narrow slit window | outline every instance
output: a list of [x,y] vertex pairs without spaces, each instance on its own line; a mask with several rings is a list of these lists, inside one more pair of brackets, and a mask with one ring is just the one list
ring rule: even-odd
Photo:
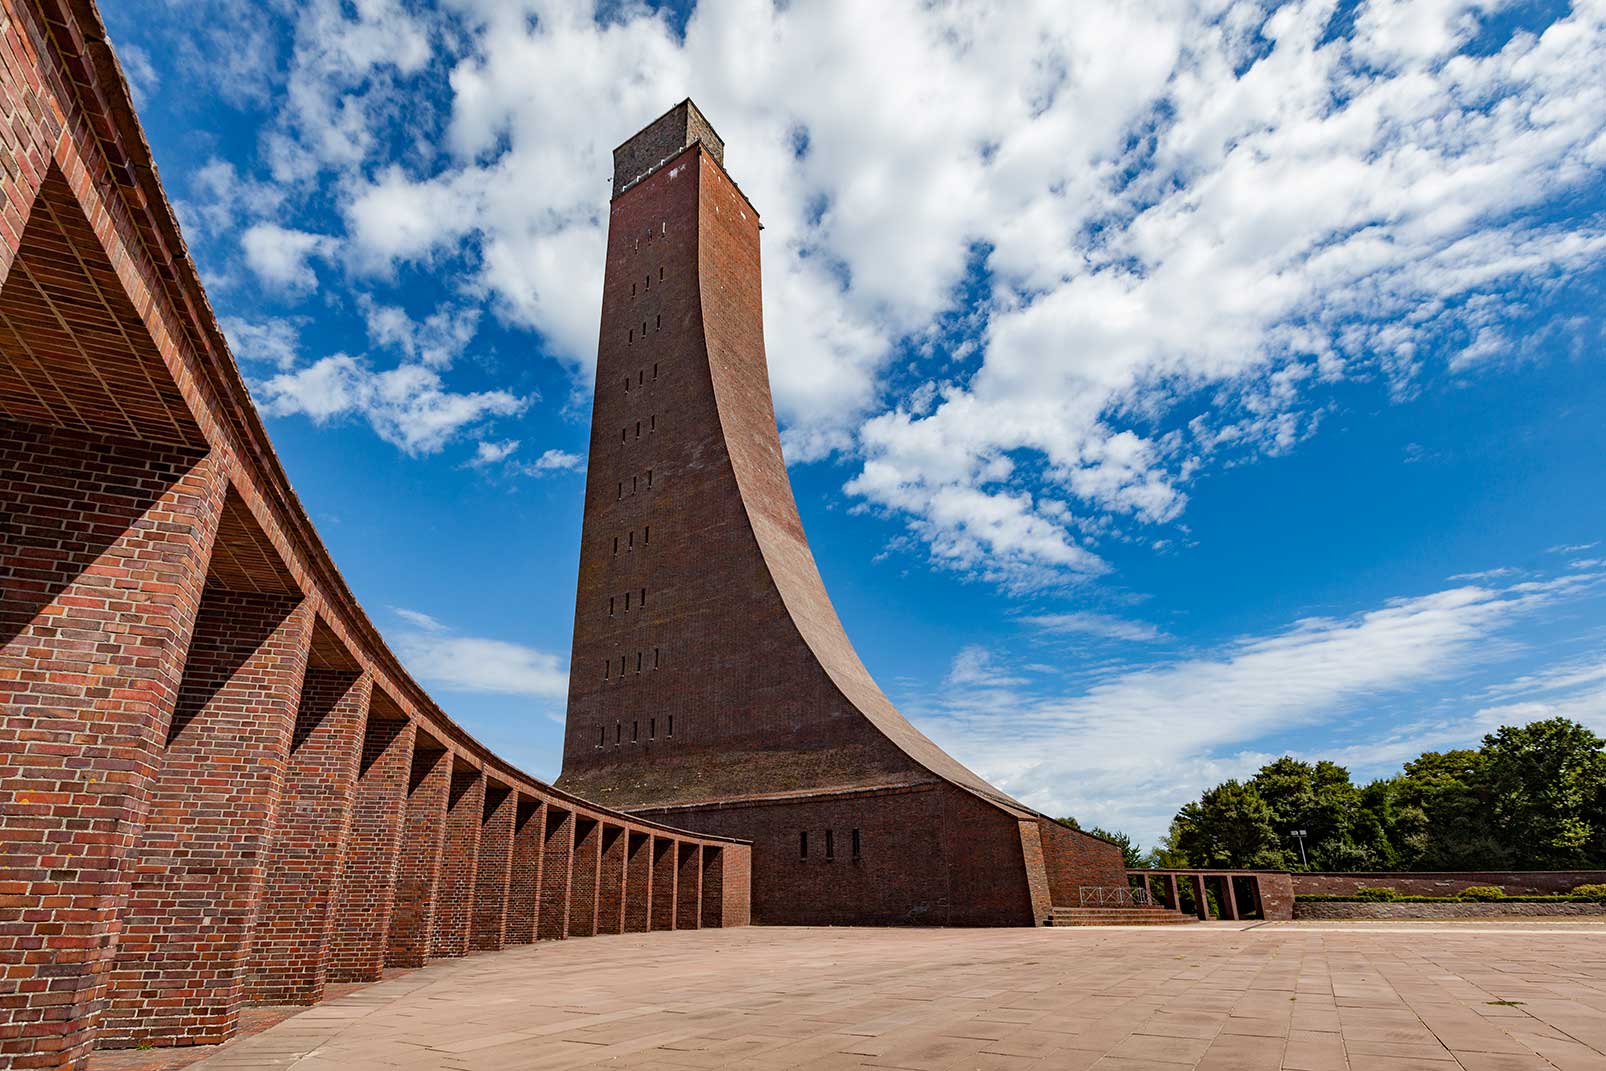
[[620,660],[619,675],[623,677],[626,670],[626,657],[621,654]]
[[671,737],[673,736],[674,724],[674,717],[672,714],[668,716],[667,735]]
[[660,236],[667,234],[667,225],[666,221],[661,221],[661,227]]
[[631,596],[631,592],[626,592],[624,596],[624,610],[627,614],[630,610]]
[[619,541],[616,535],[613,539],[613,554],[616,555],[619,553]]
[[632,735],[632,742],[637,742],[639,739],[639,720],[633,720]]
[[647,321],[643,320],[642,332],[644,339],[648,331]]
[[623,485],[622,480],[618,486],[618,497],[622,499],[623,495]]
[[638,440],[641,436],[642,428],[640,420],[635,423],[635,436]]
[[631,293],[634,297],[637,292],[636,284],[632,283]]
[[654,329],[659,331],[661,328],[661,312],[660,314],[656,314],[655,318]]
[[639,673],[642,669],[642,663],[643,655],[638,650],[636,662],[636,671]]
[[628,429],[622,426],[621,431],[621,442],[626,441],[627,437],[627,433]]
[[656,414],[650,414],[649,421],[649,431],[655,431],[656,421]]
[[634,328],[629,329],[627,339],[627,344],[633,344],[634,338]]
[[650,543],[650,526],[644,526],[644,544]]
[[659,367],[657,363],[653,363],[653,377],[654,379],[658,378],[658,371]]
[[665,270],[661,264],[660,269],[659,277],[661,281],[665,278],[664,274]]
[[633,549],[634,544],[633,537],[633,529],[627,535],[627,549]]
[[624,379],[624,391],[629,392],[631,385],[628,375]]
[[825,832],[825,858],[828,862],[834,859],[834,830],[827,829]]
[[655,739],[656,735],[656,718],[649,718],[649,739]]
[[853,861],[858,862],[861,858],[861,837],[860,830],[856,828],[851,831],[851,854]]
[[800,831],[799,838],[800,859],[806,860],[808,857],[808,835],[807,831]]
[[599,726],[599,739],[596,747],[601,748],[605,746],[605,726]]
[[638,604],[641,608],[645,606],[646,598],[646,587],[640,588]]
[[609,680],[611,676],[611,658],[605,660],[604,667],[604,679]]
[[651,489],[653,482],[653,469],[648,469],[646,475],[647,481],[647,487]]
[[[659,667],[660,661],[660,649],[655,647],[654,654],[653,668],[655,669]],[[672,736],[672,727],[673,719],[671,715],[670,720],[671,734]]]
[[615,613],[615,598],[610,595],[609,602],[609,616],[612,617]]
[[632,478],[632,492],[635,493],[639,488],[638,481],[640,477],[634,476]]
[[651,275],[649,274],[645,276],[644,288],[650,290]]
[[645,369],[638,369],[638,385],[644,384],[645,379]]
[[622,741],[622,722],[616,721],[616,735],[615,740],[616,746]]

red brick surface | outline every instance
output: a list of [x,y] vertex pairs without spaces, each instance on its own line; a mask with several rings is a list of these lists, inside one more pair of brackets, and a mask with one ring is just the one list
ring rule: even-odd
[[435,897],[436,903],[430,947],[430,955],[453,957],[467,954],[474,906],[479,848],[485,803],[485,779],[474,766],[459,765],[454,768],[448,800],[445,831]]
[[[1045,852],[1019,826],[1038,817],[952,759],[904,719],[872,680],[842,629],[809,550],[782,458],[764,352],[758,215],[722,167],[723,145],[694,106],[683,103],[619,148],[610,219],[561,788],[635,813],[754,841],[753,918],[764,923],[904,923],[1032,925],[1048,906]],[[1120,887],[1126,881],[1119,851],[1102,842],[1054,836],[1048,855],[1060,871],[1059,888],[1089,880]],[[664,870],[655,865],[654,927],[663,926]],[[805,830],[818,839],[813,858],[799,862],[797,845]],[[858,862],[850,858],[854,829],[875,849]],[[699,917],[683,907],[682,926]]]
[[1567,870],[1560,871],[1378,872],[1330,873],[1307,872],[1290,874],[1294,894],[1351,894],[1359,887],[1386,887],[1408,895],[1446,896],[1455,894],[1468,887],[1483,885],[1499,887],[1508,894],[1548,895],[1563,894],[1580,884],[1606,883],[1606,870]]
[[402,829],[407,810],[407,787],[412,758],[414,725],[394,717],[399,711],[383,692],[371,692],[357,783],[328,968],[328,982],[336,983],[376,981],[381,975],[394,898]]
[[575,824],[573,812],[549,804],[546,808],[545,833],[541,868],[537,936],[543,940],[563,939],[569,934],[570,884],[572,870]]
[[593,936],[596,931],[602,832],[601,824],[592,818],[582,816],[576,819],[570,887],[569,917],[567,935],[573,937]]
[[507,944],[521,944],[533,942],[536,936],[537,916],[540,900],[540,881],[545,839],[546,804],[521,798],[517,810],[509,886],[509,901],[507,915]]
[[518,798],[508,786],[492,785],[487,787],[484,802],[484,816],[479,839],[479,855],[475,878],[475,895],[470,942],[472,950],[499,950],[506,943],[508,902],[514,829]]

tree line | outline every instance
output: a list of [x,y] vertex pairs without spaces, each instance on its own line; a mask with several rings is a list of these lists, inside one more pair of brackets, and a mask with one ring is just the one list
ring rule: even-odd
[[[1287,755],[1263,766],[1252,778],[1223,781],[1180,809],[1160,845],[1144,853],[1123,834],[1089,830],[1121,845],[1129,866],[1247,868],[1336,871],[1397,870],[1587,869],[1606,867],[1606,741],[1583,725],[1560,716],[1486,734],[1478,748],[1425,753],[1405,764],[1402,773],[1357,787],[1344,766],[1328,761],[1306,762]],[[1295,830],[1304,830],[1304,858]]]

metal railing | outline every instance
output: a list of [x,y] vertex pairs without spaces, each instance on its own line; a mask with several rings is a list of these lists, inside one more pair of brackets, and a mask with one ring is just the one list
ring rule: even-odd
[[1084,907],[1093,906],[1113,907],[1124,906],[1152,906],[1153,900],[1147,888],[1136,888],[1129,886],[1079,886],[1079,905]]

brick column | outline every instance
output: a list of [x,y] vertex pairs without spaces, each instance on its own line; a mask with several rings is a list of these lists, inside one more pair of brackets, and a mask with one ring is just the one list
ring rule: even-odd
[[675,840],[655,835],[652,839],[652,851],[653,881],[650,924],[652,930],[674,930],[676,916],[676,882],[678,863]]
[[535,938],[539,912],[541,871],[544,852],[546,805],[538,800],[521,796],[517,805],[510,876],[507,930],[507,944],[531,943]]
[[132,861],[131,887],[98,1045],[106,1046],[221,1043],[233,1034],[245,996],[245,969],[311,635],[311,608],[295,596],[248,593],[209,585],[205,590],[161,766],[151,789],[149,813]]
[[484,816],[485,780],[479,769],[460,763],[453,770],[435,918],[430,945],[431,957],[457,957],[467,954],[474,903],[480,834]]
[[722,926],[724,910],[723,871],[724,864],[722,849],[714,846],[704,845],[702,849],[702,861],[700,891],[701,902],[699,924],[703,928],[717,928]]
[[1180,902],[1178,882],[1176,874],[1170,874],[1166,876],[1167,886],[1167,905],[1171,910],[1180,911]]
[[700,926],[701,910],[701,846],[695,843],[681,842],[679,846],[679,858],[677,878],[677,901],[675,929],[696,929]]
[[259,912],[251,939],[249,999],[257,1004],[311,1004],[321,1000],[327,972],[338,880],[343,870],[371,678],[358,670],[311,665],[304,680]]
[[563,939],[568,933],[568,923],[571,867],[573,856],[574,815],[549,803],[546,808],[546,816],[542,868],[540,878],[540,898],[537,934],[540,940]]
[[0,894],[0,1065],[67,1066],[81,1060],[90,1048],[117,920],[125,904],[129,882],[125,866],[146,815],[148,786],[158,766],[180,685],[226,485],[216,466],[192,451],[127,443],[0,421],[0,577]]
[[1196,912],[1201,920],[1209,920],[1209,905],[1204,876],[1200,874],[1193,874],[1192,879],[1194,886],[1196,902]]
[[474,909],[470,945],[473,950],[500,950],[506,942],[513,840],[518,797],[510,787],[498,785],[486,785],[483,824],[480,832],[479,857],[476,871]]
[[596,933],[617,934],[623,932],[624,917],[625,870],[627,839],[624,827],[604,824],[598,888],[598,916]]
[[411,767],[414,727],[409,721],[377,716],[392,710],[381,692],[372,692],[353,804],[353,813],[332,940],[328,977],[330,982],[367,982],[381,978],[395,890],[401,833],[407,811],[408,775]]
[[451,754],[419,732],[415,740],[406,810],[384,966],[402,968],[423,966],[428,958],[439,879],[452,765]]
[[652,837],[649,833],[631,831],[627,835],[626,884],[624,922],[625,932],[646,932],[650,927],[653,867],[652,869]]
[[580,815],[576,820],[573,865],[571,875],[568,935],[578,937],[595,935],[597,922],[599,874],[601,858],[601,822]]
[[1227,874],[1222,879],[1225,893],[1222,904],[1223,910],[1231,920],[1240,920],[1240,915],[1236,896],[1235,883],[1231,874]]

